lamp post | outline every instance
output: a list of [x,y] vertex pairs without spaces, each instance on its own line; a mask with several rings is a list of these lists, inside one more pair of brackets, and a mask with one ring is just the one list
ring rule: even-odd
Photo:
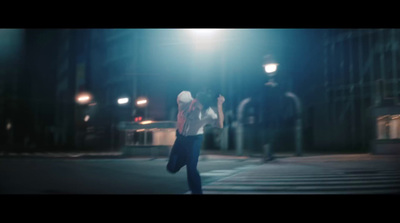
[[76,127],[75,134],[75,146],[82,148],[85,146],[85,137],[87,129],[88,122],[90,118],[90,116],[88,113],[88,107],[91,106],[92,102],[93,102],[93,98],[92,94],[88,92],[82,91],[77,94],[75,98],[75,102],[79,105],[75,108],[75,129]]
[[[301,156],[302,154],[302,119],[301,115],[302,113],[301,102],[298,96],[292,92],[288,91],[284,95],[294,100],[295,105],[296,109],[296,117],[295,138],[296,152],[296,156]],[[267,55],[265,58],[267,62],[263,65],[266,73],[269,78],[268,82],[264,84],[270,87],[274,87],[278,85],[279,84],[275,82],[273,78],[276,74],[277,70],[279,64],[273,59],[271,55]],[[266,152],[270,158],[272,157],[272,153],[271,148],[268,148]]]
[[236,154],[239,156],[243,155],[243,144],[244,146],[243,138],[244,132],[243,119],[245,106],[251,101],[251,98],[247,98],[243,100],[242,100],[238,107],[237,123],[236,130]]
[[144,109],[144,119],[146,119],[148,115],[147,112],[148,114],[148,107],[147,109],[148,103],[148,99],[145,97],[139,97],[137,98],[135,103],[136,107]]
[[[275,82],[274,77],[276,75],[278,68],[278,64],[271,55],[268,55],[264,57],[265,61],[264,66],[263,64],[264,70],[268,78],[268,83],[267,81],[264,85],[268,87],[275,87],[279,84]],[[273,154],[273,149],[272,140],[274,136],[275,138],[275,134],[272,134],[269,138],[269,142],[263,146],[264,159],[265,161],[272,160],[274,159]]]
[[264,84],[267,86],[274,87],[278,85],[279,84],[274,81],[274,76],[276,75],[278,66],[279,64],[273,59],[271,55],[266,55],[268,56],[265,56],[266,63],[263,66],[266,73],[269,79],[267,83]]
[[302,119],[301,117],[302,113],[301,102],[299,98],[294,93],[290,92],[286,92],[286,96],[293,99],[295,103],[296,111],[296,125],[295,129],[296,139],[296,154],[297,156],[301,156],[302,154]]
[[113,112],[112,115],[111,119],[110,138],[111,138],[110,143],[110,148],[112,152],[114,150],[115,142],[115,130],[117,123],[115,122],[119,122],[121,120],[120,117],[121,115],[120,108],[117,108],[120,107],[124,107],[129,103],[130,99],[131,98],[124,96],[122,96],[117,99],[117,101],[118,107],[117,106],[116,108],[114,103],[111,108]]

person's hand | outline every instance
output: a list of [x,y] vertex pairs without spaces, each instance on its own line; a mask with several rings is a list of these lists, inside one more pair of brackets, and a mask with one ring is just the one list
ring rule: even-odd
[[222,105],[223,104],[225,100],[224,96],[223,96],[220,94],[217,100],[218,100],[218,105]]

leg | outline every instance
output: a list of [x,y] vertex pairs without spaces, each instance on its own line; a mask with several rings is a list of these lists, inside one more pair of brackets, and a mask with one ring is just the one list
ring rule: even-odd
[[166,167],[169,172],[171,173],[175,173],[179,171],[186,163],[186,159],[185,150],[184,140],[183,136],[177,136],[177,137],[171,150],[168,163]]
[[203,136],[201,135],[199,136],[191,137],[190,139],[190,143],[186,144],[188,145],[187,160],[187,174],[188,184],[192,194],[202,194],[201,182],[201,178],[199,173],[197,169],[198,160],[202,143],[203,141]]

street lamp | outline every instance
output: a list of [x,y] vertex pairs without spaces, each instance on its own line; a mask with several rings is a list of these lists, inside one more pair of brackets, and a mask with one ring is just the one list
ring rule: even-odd
[[119,98],[117,101],[119,105],[127,104],[129,102],[129,98],[127,97],[122,97],[124,98]]
[[[292,92],[289,91],[285,93],[285,96],[290,98],[294,101],[296,109],[296,122],[295,133],[296,149],[296,153],[297,157],[302,155],[302,120],[301,115],[302,113],[301,102],[298,96]],[[266,62],[263,66],[266,73],[269,78],[268,82],[264,84],[267,86],[275,87],[279,84],[275,82],[273,78],[276,74],[278,65],[271,55],[267,55],[266,57],[265,55]]]
[[279,84],[275,82],[273,78],[276,74],[277,70],[279,64],[275,62],[271,55],[267,55],[266,57],[265,55],[265,63],[263,66],[267,76],[269,77],[269,79],[267,83],[264,84],[267,86],[275,87]]
[[[286,97],[290,98],[294,101],[296,109],[296,125],[295,129],[296,153],[297,157],[302,155],[302,120],[301,116],[302,112],[301,106],[301,102],[298,96],[292,92],[289,91],[285,93]],[[273,59],[271,55],[267,55],[266,57],[265,55],[266,62],[263,66],[266,73],[269,78],[268,82],[264,84],[269,87],[274,87],[278,85],[279,84],[274,81],[273,76],[275,76],[278,69],[278,63]],[[272,157],[272,152],[269,147],[268,151]]]
[[[148,104],[148,99],[145,97],[138,97],[135,102],[136,107],[140,109],[144,109],[144,117],[146,120],[147,116],[148,110],[147,106]],[[142,119],[141,115],[140,117],[136,117],[135,120],[136,121],[141,121]],[[135,109],[133,113],[135,115],[137,111],[137,109]]]
[[92,95],[90,93],[86,92],[82,92],[78,94],[77,94],[76,98],[76,102],[79,104],[88,104],[92,99]]
[[140,97],[136,99],[136,106],[141,108],[146,107],[148,103],[148,99],[144,97]]
[[268,76],[274,76],[276,71],[277,71],[278,64],[276,63],[268,63],[270,64],[265,64],[264,66],[265,72],[266,72]]

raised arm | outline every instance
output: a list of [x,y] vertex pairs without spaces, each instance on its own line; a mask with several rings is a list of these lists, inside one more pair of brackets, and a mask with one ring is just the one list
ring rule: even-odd
[[221,95],[219,95],[218,99],[218,103],[217,105],[219,122],[218,125],[219,128],[223,128],[224,119],[223,106],[222,106],[225,100],[225,98]]

